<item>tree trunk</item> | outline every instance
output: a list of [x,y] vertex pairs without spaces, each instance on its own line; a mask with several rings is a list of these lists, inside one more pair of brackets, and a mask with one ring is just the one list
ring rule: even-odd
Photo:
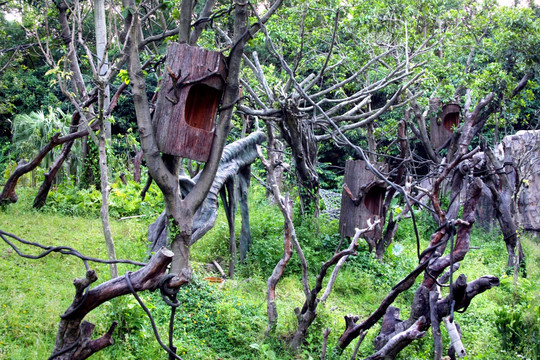
[[9,202],[13,203],[17,202],[18,198],[15,191],[18,181],[23,175],[35,169],[41,162],[46,155],[56,146],[60,144],[59,139],[59,134],[55,134],[51,139],[49,143],[43,147],[32,161],[28,163],[23,161],[19,162],[17,166],[6,182],[4,186],[3,190],[0,196],[0,203]]
[[[105,0],[94,0],[95,27],[96,39],[97,67],[98,75],[101,77],[106,75],[109,67],[108,60],[108,56],[106,52],[107,42],[107,30],[106,23]],[[110,88],[107,83],[104,89],[104,109],[108,109],[110,101]],[[105,131],[106,139],[109,140],[112,138],[111,129],[111,121],[105,121]]]
[[144,152],[140,149],[136,149],[136,154],[133,160],[133,178],[135,182],[140,183],[141,179],[141,166],[144,155]]
[[[267,336],[273,332],[277,324],[278,316],[277,307],[275,301],[276,296],[275,291],[277,284],[281,278],[290,259],[291,259],[293,251],[291,241],[291,230],[288,225],[287,220],[284,223],[284,235],[283,240],[284,252],[282,257],[276,265],[271,275],[267,281],[267,307],[268,325],[265,334]],[[285,197],[284,202],[285,210],[288,215],[292,217],[292,203]]]
[[318,216],[319,212],[318,206],[319,202],[319,178],[316,169],[318,158],[318,151],[317,144],[313,130],[312,125],[295,115],[295,109],[286,109],[284,117],[282,121],[278,123],[282,132],[283,137],[290,147],[293,154],[295,169],[299,183],[298,188],[303,213],[309,213]]
[[[74,284],[76,291],[75,298],[73,302],[61,317],[51,358],[55,360],[76,360],[85,359],[113,343],[112,334],[116,325],[112,325],[108,332],[100,338],[91,340],[94,325],[83,320],[87,314],[105,302],[117,297],[131,293],[126,276],[119,277],[110,280],[95,287],[84,294],[86,288],[97,280],[97,276],[94,270],[89,270],[84,279],[75,279]],[[134,291],[138,292],[157,288],[163,283],[167,276],[167,267],[173,256],[172,252],[166,249],[162,249],[153,256],[145,267],[129,275],[130,281]],[[169,279],[165,282],[168,288],[177,288],[188,282],[189,274],[183,274]]]
[[[518,241],[519,243],[518,233],[518,229],[515,218],[516,214],[515,204],[512,198],[515,193],[515,183],[510,180],[508,174],[515,170],[507,164],[512,164],[512,156],[510,148],[504,148],[504,165],[497,159],[491,150],[486,148],[485,153],[491,164],[488,168],[490,171],[490,175],[486,184],[490,190],[496,214],[504,239],[508,254],[508,258],[507,267],[513,267],[516,263],[520,265],[524,258],[523,252],[519,250]],[[518,249],[518,254],[515,253]]]
[[[102,121],[99,136],[99,160],[101,177],[100,177],[102,200],[101,211],[100,211],[105,241],[108,253],[109,260],[116,260],[115,248],[109,220],[109,206],[108,202],[109,198],[108,170],[107,163],[105,129]],[[116,264],[110,264],[110,273],[112,279],[118,277],[118,272]]]
[[179,28],[178,41],[181,43],[187,43],[190,38],[190,31],[192,19],[193,5],[193,0],[182,0],[180,7],[180,20],[179,18],[180,24]]
[[240,260],[243,264],[245,262],[249,249],[252,243],[250,230],[249,209],[248,199],[250,179],[251,177],[251,166],[249,165],[240,169],[238,174],[239,198],[240,207],[242,223],[241,227],[240,244]]
[[174,254],[173,260],[171,264],[170,273],[175,274],[179,274],[186,269],[190,269],[190,247],[189,243],[191,239],[191,235],[179,234],[172,239],[171,249]]
[[[116,260],[115,248],[109,220],[109,186],[108,182],[109,170],[107,165],[106,142],[111,139],[111,123],[103,117],[105,112],[109,108],[110,100],[110,92],[108,83],[100,87],[99,110],[101,120],[101,124],[99,138],[99,150],[100,178],[102,197],[101,216],[104,235],[108,253],[109,259]],[[97,62],[97,67],[98,77],[101,81],[106,74],[108,69],[108,57],[106,52],[107,38],[107,34],[105,8],[105,0],[95,0],[95,22]],[[118,271],[115,263],[110,265],[111,278],[118,278]]]
[[[206,164],[192,190],[184,198],[180,192],[177,173],[171,173],[164,163],[161,152],[158,147],[157,137],[152,124],[152,118],[146,92],[145,80],[140,61],[139,43],[141,35],[141,26],[135,1],[131,0],[129,4],[129,13],[125,21],[131,21],[129,42],[127,44],[129,51],[129,62],[128,69],[142,148],[144,152],[150,174],[163,193],[167,215],[173,219],[173,230],[176,235],[173,240],[172,247],[175,254],[170,272],[177,273],[183,269],[189,268],[189,248],[195,241],[197,235],[193,230],[195,213],[201,210],[213,184],[218,170],[229,131],[231,127],[231,120],[234,106],[238,100],[239,90],[239,77],[243,51],[251,33],[247,27],[248,13],[248,3],[234,3],[234,42],[227,60],[228,66],[228,72],[221,102],[223,107],[219,110],[219,120],[216,124],[213,140]],[[184,0],[181,6],[181,18],[186,20],[180,22],[179,42],[189,42],[189,33],[191,22],[192,1]],[[160,96],[164,97],[167,92],[162,86]],[[209,225],[203,224],[199,230],[203,231]],[[213,217],[213,210],[207,214]],[[251,30],[256,32],[257,28]]]
[[[191,237],[190,244],[194,243],[210,230],[214,225],[217,217],[218,195],[227,180],[235,176],[239,170],[246,167],[254,161],[257,157],[257,153],[256,146],[261,144],[267,137],[261,132],[255,132],[246,137],[228,145],[225,149],[216,176],[204,202],[194,215],[191,227],[193,232]],[[148,239],[151,246],[151,251],[157,251],[161,246],[165,246],[169,244],[170,239],[167,234],[166,228],[170,225],[171,220],[166,218],[166,213],[163,213],[149,228]],[[182,193],[191,192],[198,177],[192,179],[180,178],[180,186],[182,189]]]
[[[75,140],[73,140],[64,144],[62,150],[58,156],[45,175],[45,179],[39,189],[34,200],[33,207],[37,209],[41,209],[44,205],[53,182],[53,180],[59,170],[68,157]],[[80,114],[77,112],[73,114],[70,127],[70,134],[75,133],[78,128],[79,123],[80,119]],[[68,168],[69,171],[69,165]]]
[[[375,251],[376,257],[381,263],[386,250],[390,245],[397,231],[399,223],[393,218],[393,214],[390,209],[391,202],[396,192],[395,188],[391,187],[386,195],[381,216],[381,228],[384,224],[389,212],[390,213],[385,232],[378,240]],[[408,144],[406,135],[407,121],[409,116],[409,112],[406,112],[405,119],[399,122],[398,127],[398,136],[400,144],[400,164],[396,175],[393,182],[399,185],[403,184],[403,179],[405,171],[405,163],[404,163],[407,153],[407,146]]]
[[308,330],[311,325],[315,319],[317,315],[315,309],[307,309],[307,311],[303,312],[298,308],[296,308],[295,312],[297,316],[298,325],[294,336],[291,342],[291,348],[296,351],[304,341]]
[[64,162],[69,155],[72,146],[75,141],[70,141],[63,146],[62,150],[51,166],[48,172],[44,174],[44,180],[41,185],[38,191],[34,200],[33,207],[39,210],[45,205],[48,195],[54,179],[56,175],[62,166]]
[[221,189],[220,193],[225,212],[228,225],[229,229],[229,256],[230,254],[228,274],[229,278],[233,278],[235,270],[237,254],[236,237],[235,228],[236,208],[237,208],[236,204],[235,183],[235,177],[233,177],[226,181],[223,188]]

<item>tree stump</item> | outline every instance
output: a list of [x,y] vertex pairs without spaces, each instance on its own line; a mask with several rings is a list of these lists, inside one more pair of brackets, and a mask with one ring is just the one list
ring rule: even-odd
[[[450,103],[443,106],[440,118],[437,116],[431,116],[430,125],[430,135],[432,144],[435,150],[439,150],[448,145],[448,143],[453,134],[454,129],[459,125],[461,107],[457,104]],[[439,105],[438,101],[430,105],[430,109],[433,113]]]
[[[368,220],[372,219],[380,218],[382,214],[384,198],[386,193],[386,187],[383,181],[376,178],[374,174],[368,170],[364,161],[360,160],[350,160],[346,162],[345,170],[344,189],[342,194],[340,218],[340,232],[342,236],[352,237],[355,233],[355,228],[364,228],[368,227]],[[368,240],[380,238],[382,231],[382,225],[378,224],[373,231],[365,232],[364,236],[370,245],[372,243]],[[376,167],[383,169],[387,165],[378,163]]]

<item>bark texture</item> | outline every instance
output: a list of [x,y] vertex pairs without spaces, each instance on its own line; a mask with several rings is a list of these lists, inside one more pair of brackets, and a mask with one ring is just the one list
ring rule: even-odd
[[[467,284],[465,275],[460,275],[452,285],[453,295],[437,300],[437,296],[433,291],[436,284],[434,279],[441,278],[440,283],[448,279],[448,274],[442,274],[450,265],[454,272],[458,265],[458,261],[462,260],[469,250],[470,234],[474,222],[476,206],[483,183],[477,178],[469,187],[466,201],[463,211],[463,218],[457,222],[458,226],[455,245],[451,250],[451,254],[441,256],[450,239],[447,227],[441,227],[432,235],[429,247],[420,256],[421,264],[402,281],[396,285],[383,301],[379,307],[370,317],[360,324],[356,324],[358,316],[349,315],[345,317],[346,329],[339,341],[339,346],[342,350],[356,337],[363,331],[373,326],[379,319],[383,318],[381,331],[374,341],[375,348],[379,350],[368,359],[392,359],[405,347],[416,338],[421,337],[428,328],[433,318],[441,322],[442,318],[453,314],[450,303],[455,302],[454,311],[465,311],[473,298],[477,295],[499,284],[498,278],[488,275]],[[427,273],[416,292],[411,305],[410,317],[404,321],[399,318],[399,310],[391,305],[399,293],[413,286],[414,280],[423,272]]]
[[[114,241],[110,225],[109,212],[109,197],[110,193],[108,175],[109,170],[107,165],[106,142],[106,136],[105,125],[102,120],[99,135],[99,156],[100,178],[102,201],[100,213],[105,241],[109,260],[116,260],[116,257]],[[116,264],[112,263],[110,265],[110,272],[111,278],[118,277],[118,270]]]
[[513,267],[516,263],[519,264],[524,260],[524,255],[518,243],[519,241],[518,235],[517,218],[516,220],[517,213],[513,197],[516,195],[516,181],[511,180],[509,174],[516,175],[512,159],[512,151],[510,147],[503,148],[504,156],[504,163],[500,162],[489,148],[484,149],[488,160],[487,165],[489,175],[486,184],[490,191],[497,219],[503,234],[508,256],[507,267]]
[[293,154],[295,169],[299,183],[299,193],[303,212],[309,213],[318,216],[319,210],[318,206],[319,202],[319,189],[320,183],[316,168],[318,161],[318,147],[314,132],[313,125],[305,119],[305,114],[301,114],[292,102],[284,105],[283,111],[284,115],[282,121],[278,123],[280,127],[283,137],[290,146]]
[[242,223],[241,223],[240,246],[240,259],[242,263],[245,261],[248,252],[252,244],[249,215],[249,209],[248,198],[251,175],[251,166],[246,166],[241,168],[238,174],[238,185],[239,199]]
[[[276,286],[283,274],[288,263],[292,256],[293,251],[291,241],[291,230],[288,223],[284,222],[284,235],[283,240],[284,252],[282,257],[276,265],[271,275],[267,281],[267,307],[268,325],[265,334],[267,336],[274,331],[277,323],[278,315],[277,307],[275,302],[276,296]],[[292,217],[292,202],[285,198],[285,208],[288,216]]]
[[[75,279],[74,284],[76,291],[75,298],[73,302],[61,317],[51,358],[55,360],[74,360],[85,359],[94,353],[112,344],[113,340],[111,336],[115,327],[114,323],[106,334],[95,340],[91,340],[94,325],[82,320],[86,315],[105,302],[114,298],[131,293],[125,276],[115,278],[85,292],[88,287],[98,279],[95,271],[89,270],[84,279]],[[189,281],[190,274],[184,273],[168,279],[167,267],[171,261],[173,253],[166,249],[162,249],[153,256],[145,267],[129,275],[132,284],[135,291],[156,290],[167,277],[166,285],[171,288],[177,288]]]

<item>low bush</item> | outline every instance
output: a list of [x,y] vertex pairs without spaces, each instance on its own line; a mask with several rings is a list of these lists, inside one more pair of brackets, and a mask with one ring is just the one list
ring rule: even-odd
[[538,284],[534,284],[527,279],[521,278],[517,284],[513,284],[513,278],[509,277],[504,277],[501,282],[501,290],[506,293],[499,308],[494,310],[494,322],[502,343],[502,349],[506,351],[522,354],[527,358],[536,359],[540,358],[540,306],[537,301],[538,299]]
[[[260,308],[245,300],[245,297],[231,291],[228,284],[220,285],[211,283],[196,275],[191,283],[181,288],[176,296],[180,305],[176,308],[174,342],[180,357],[189,354],[190,359],[224,358],[229,359],[253,359],[258,350],[249,346],[260,336],[265,319]],[[105,324],[110,323],[113,319],[119,322],[116,335],[121,342],[118,346],[105,349],[102,353],[110,356],[131,358],[123,352],[128,349],[127,353],[137,354],[137,358],[156,358],[156,354],[164,354],[164,350],[155,341],[150,321],[133,296],[128,295],[106,303],[97,310],[99,322]],[[152,314],[161,334],[163,342],[168,345],[167,334],[171,308],[162,300],[159,291],[139,294]]]
[[[144,201],[141,198],[141,192],[144,186],[144,183],[137,183],[130,180],[125,186],[120,180],[116,180],[111,186],[109,205],[110,217],[117,218],[131,216],[144,215],[150,217],[156,217],[164,208],[162,194],[154,183],[148,191]],[[51,191],[44,207],[42,211],[70,216],[99,217],[101,206],[101,192],[93,186],[86,188],[81,188],[69,182],[64,182],[56,188]]]

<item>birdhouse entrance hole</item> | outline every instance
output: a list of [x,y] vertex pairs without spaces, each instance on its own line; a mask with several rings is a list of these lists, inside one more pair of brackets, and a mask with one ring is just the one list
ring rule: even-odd
[[213,131],[213,117],[214,117],[221,98],[222,92],[214,88],[204,84],[196,84],[190,87],[189,92],[187,96],[185,110],[185,116],[186,122],[189,126],[201,129],[207,131]]
[[[355,232],[355,228],[366,228],[369,219],[373,221],[376,217],[381,217],[386,190],[385,184],[378,180],[374,174],[367,169],[365,161],[359,160],[348,160],[345,165],[344,188],[342,196],[339,227],[342,236],[354,236]],[[381,235],[382,227],[377,228],[363,235],[366,237],[375,238]],[[386,165],[382,163],[377,163],[373,165],[380,171],[386,171]]]
[[448,104],[443,107],[442,121],[444,127],[448,132],[453,132],[453,129],[459,125],[460,106],[456,104]]
[[162,153],[204,162],[208,161],[213,143],[217,112],[225,86],[225,80],[227,76],[227,67],[224,56],[219,52],[211,51],[198,47],[185,44],[173,43],[168,47],[166,55],[166,62],[160,89],[153,118],[154,133],[158,147]]
[[384,187],[376,186],[372,186],[366,194],[364,199],[364,203],[366,207],[372,214],[376,215],[380,215],[382,210],[382,206],[386,190]]

